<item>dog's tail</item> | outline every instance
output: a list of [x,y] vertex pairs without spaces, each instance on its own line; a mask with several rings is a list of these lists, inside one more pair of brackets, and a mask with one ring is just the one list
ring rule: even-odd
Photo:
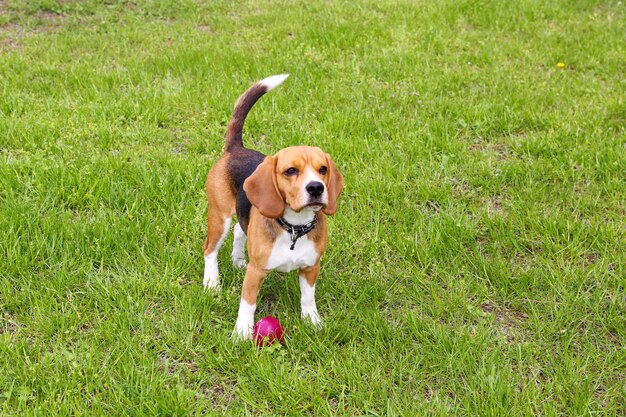
[[268,77],[254,84],[244,93],[239,97],[234,107],[233,114],[229,123],[226,135],[225,150],[230,151],[234,149],[243,147],[242,132],[245,120],[250,110],[257,101],[261,97],[265,94],[281,84],[290,74],[282,74]]

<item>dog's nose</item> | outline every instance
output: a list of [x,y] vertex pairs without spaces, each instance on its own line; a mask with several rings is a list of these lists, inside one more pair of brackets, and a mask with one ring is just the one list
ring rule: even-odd
[[324,184],[320,182],[316,181],[312,182],[311,182],[305,187],[307,192],[313,197],[317,197],[321,195],[324,191]]

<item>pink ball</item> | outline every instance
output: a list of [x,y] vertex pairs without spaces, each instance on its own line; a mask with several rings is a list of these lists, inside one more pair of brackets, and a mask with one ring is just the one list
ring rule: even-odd
[[277,318],[271,316],[267,316],[259,320],[255,325],[253,329],[253,338],[257,346],[268,346],[272,344],[276,341],[283,343],[283,337],[284,329]]

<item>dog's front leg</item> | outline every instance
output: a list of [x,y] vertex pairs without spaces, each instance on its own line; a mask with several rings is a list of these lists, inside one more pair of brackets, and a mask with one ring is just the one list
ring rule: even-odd
[[243,284],[241,300],[234,335],[239,338],[244,339],[251,339],[254,323],[254,316],[256,309],[256,302],[260,288],[269,271],[257,267],[253,264],[249,262]]
[[320,268],[319,260],[315,265],[309,268],[300,269],[299,274],[299,280],[301,292],[301,303],[302,317],[306,319],[307,318],[316,326],[321,326],[321,321],[317,309],[315,299],[315,287]]

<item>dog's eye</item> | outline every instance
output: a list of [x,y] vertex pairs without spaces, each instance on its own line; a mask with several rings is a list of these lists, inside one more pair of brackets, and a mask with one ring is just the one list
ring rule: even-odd
[[327,167],[325,166],[321,166],[319,170],[319,173],[323,175],[327,173]]
[[293,167],[289,168],[283,173],[287,176],[292,176],[297,174],[298,172],[297,168]]

